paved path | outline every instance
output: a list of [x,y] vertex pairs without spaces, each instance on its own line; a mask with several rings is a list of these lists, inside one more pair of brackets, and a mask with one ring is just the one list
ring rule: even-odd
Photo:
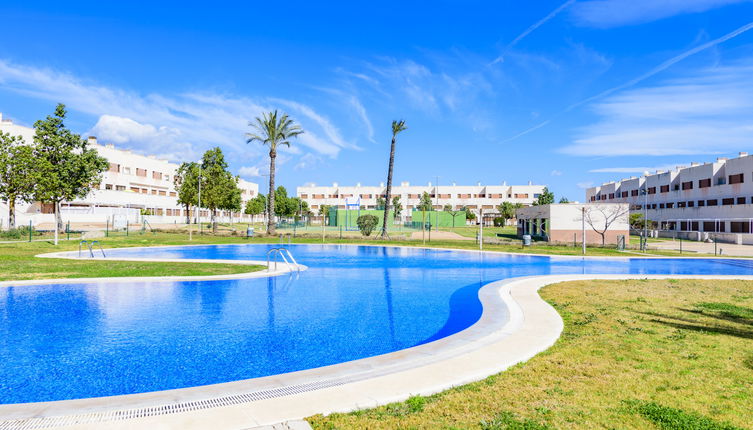
[[[668,241],[650,242],[649,249],[674,250],[679,250],[681,245],[683,251],[698,253],[709,254],[714,255],[715,251],[715,247],[714,243],[710,243],[693,241],[666,240]],[[716,243],[717,254],[723,256],[732,256],[753,257],[753,245],[740,245],[725,243]]]

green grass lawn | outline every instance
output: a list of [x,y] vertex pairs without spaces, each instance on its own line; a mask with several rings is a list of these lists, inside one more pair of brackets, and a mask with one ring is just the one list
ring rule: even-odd
[[484,380],[428,397],[413,397],[407,401],[347,414],[310,417],[309,421],[315,429],[593,429],[727,429],[750,428],[753,421],[753,283],[744,281],[640,280],[636,281],[578,281],[547,286],[541,291],[542,297],[556,308],[565,321],[565,332],[553,347],[528,361]]

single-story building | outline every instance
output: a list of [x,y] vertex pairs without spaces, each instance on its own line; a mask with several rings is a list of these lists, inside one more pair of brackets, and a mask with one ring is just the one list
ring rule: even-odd
[[618,244],[622,239],[624,244],[629,243],[629,205],[625,203],[569,203],[565,204],[554,204],[526,207],[517,209],[516,214],[518,222],[517,227],[518,236],[528,235],[555,243],[581,243],[585,231],[586,243],[602,245],[611,244]]

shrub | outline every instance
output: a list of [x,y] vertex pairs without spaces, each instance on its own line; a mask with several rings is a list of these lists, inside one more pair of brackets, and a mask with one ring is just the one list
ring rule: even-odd
[[356,222],[359,229],[364,236],[369,236],[377,225],[379,220],[376,216],[372,215],[363,215],[358,217]]
[[20,239],[29,237],[29,227],[24,225],[17,228],[4,231],[0,231],[0,238],[7,239]]
[[505,225],[505,218],[501,217],[495,217],[493,220],[493,225],[496,227],[501,227]]

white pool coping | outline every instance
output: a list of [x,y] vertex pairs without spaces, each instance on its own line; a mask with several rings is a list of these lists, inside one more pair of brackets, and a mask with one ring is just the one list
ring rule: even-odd
[[[55,428],[75,428],[79,429],[148,427],[153,428],[198,428],[233,429],[272,424],[301,418],[319,413],[325,414],[371,407],[405,399],[412,395],[428,395],[490,376],[529,359],[554,344],[561,334],[563,323],[558,313],[537,294],[538,289],[549,284],[573,280],[612,279],[736,279],[753,280],[753,276],[684,275],[551,275],[508,279],[490,283],[478,291],[484,309],[480,320],[468,329],[430,343],[391,353],[309,370],[213,385],[118,396],[36,403],[0,405],[0,429]],[[163,281],[164,277],[154,278],[128,278],[70,279],[42,281],[8,281],[0,285],[96,282]],[[270,275],[263,271],[244,274],[200,277],[209,279],[229,279]],[[199,277],[169,277],[176,280],[195,279]],[[155,259],[136,259],[135,261],[166,261]],[[196,260],[203,262],[225,262],[221,260]],[[184,262],[192,260],[175,259]]]

